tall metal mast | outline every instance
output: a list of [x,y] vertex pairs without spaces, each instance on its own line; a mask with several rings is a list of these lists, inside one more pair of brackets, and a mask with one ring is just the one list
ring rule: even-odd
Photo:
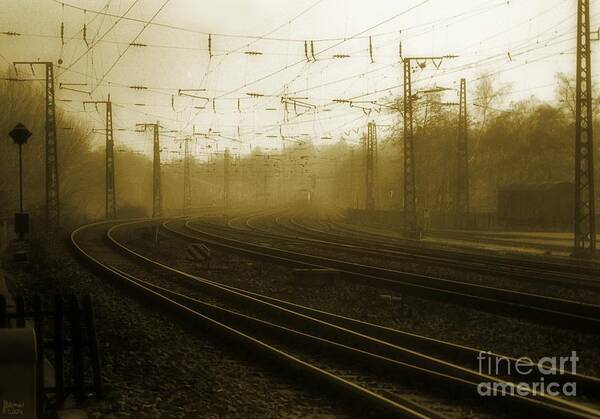
[[446,55],[448,56],[420,57],[403,57],[404,93],[403,101],[404,131],[404,224],[405,232],[410,235],[418,235],[417,206],[415,174],[414,149],[414,130],[412,82],[412,61],[420,61],[420,67],[424,69],[426,61],[432,61],[435,67],[438,69],[444,59],[453,58],[457,56]]
[[413,149],[414,143],[413,108],[411,69],[411,59],[405,58],[403,63],[404,75],[404,95],[403,102],[404,114],[404,179],[404,228],[407,233],[415,233],[417,230],[416,197],[414,154]]
[[101,104],[105,105],[106,112],[105,115],[105,135],[106,139],[105,164],[105,212],[107,220],[116,218],[116,201],[114,155],[114,143],[112,117],[112,105],[109,94],[107,101],[84,101],[83,104],[92,104],[96,105]]
[[459,109],[458,130],[457,153],[457,174],[456,197],[456,206],[458,227],[463,228],[467,227],[469,208],[469,181],[468,158],[468,132],[466,79],[460,79],[460,96]]
[[574,254],[580,256],[591,256],[595,250],[596,246],[594,187],[593,144],[592,99],[592,85],[590,21],[590,11],[589,0],[578,0],[577,39],[577,69],[576,92],[576,127],[575,150],[575,194],[574,217]]
[[48,232],[55,232],[60,226],[59,184],[58,169],[57,141],[56,128],[56,115],[53,62],[26,61],[14,62],[15,70],[17,65],[29,65],[33,70],[33,65],[45,65],[45,101],[46,119],[45,129],[46,139],[45,150],[46,202],[46,227]]
[[162,204],[161,181],[160,149],[160,138],[159,133],[160,125],[158,121],[157,123],[149,123],[137,124],[137,126],[143,128],[144,131],[150,128],[153,130],[153,197],[152,218],[162,217]]
[[365,140],[366,176],[366,197],[365,208],[370,211],[375,210],[375,177],[376,165],[377,143],[376,126],[374,122],[369,122],[367,136]]
[[229,210],[230,204],[230,153],[229,148],[226,148],[224,152],[223,165],[224,175],[223,180],[224,182],[223,187],[223,191],[224,207],[225,211]]
[[189,143],[192,139],[189,137],[184,138],[184,189],[183,193],[184,197],[184,210],[189,210],[192,204],[191,187],[191,167]]

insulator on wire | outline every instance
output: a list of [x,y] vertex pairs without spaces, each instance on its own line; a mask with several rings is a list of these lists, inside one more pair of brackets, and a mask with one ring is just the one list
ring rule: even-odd
[[172,95],[171,98],[171,102],[172,110],[175,111],[174,104],[174,95]]
[[238,97],[237,102],[237,106],[238,112],[242,113],[241,112],[240,100]]
[[63,2],[62,7],[61,25],[61,43],[63,47],[64,45],[64,6],[65,6]]
[[87,39],[87,27],[86,16],[86,12],[84,9],[84,21],[82,33],[84,43],[85,41],[86,46],[89,46]]
[[308,41],[305,40],[304,43],[304,49],[305,57],[307,61],[310,61],[310,59],[308,55]]
[[213,112],[216,113],[216,108],[215,99],[213,97],[212,101],[212,104]]
[[402,46],[402,41],[399,41],[399,57],[401,60],[403,55]]
[[311,40],[310,44],[311,50],[311,54],[313,61],[316,61],[315,53],[314,48],[314,41]]
[[372,38],[373,37],[369,36],[369,52],[371,63],[374,63],[373,54]]
[[208,48],[209,58],[211,58],[213,57],[212,50],[212,37],[210,33],[208,36]]

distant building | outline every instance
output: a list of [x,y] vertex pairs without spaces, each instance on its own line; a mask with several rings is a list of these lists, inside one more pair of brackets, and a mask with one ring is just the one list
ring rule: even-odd
[[573,227],[574,197],[574,184],[569,182],[561,182],[559,183],[524,184],[514,184],[503,187],[498,190],[497,211],[497,219],[500,226],[504,228],[550,231],[571,231]]

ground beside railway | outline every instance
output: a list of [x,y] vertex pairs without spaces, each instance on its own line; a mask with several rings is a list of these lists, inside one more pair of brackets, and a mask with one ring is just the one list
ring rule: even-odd
[[49,301],[57,294],[89,294],[93,296],[97,320],[98,335],[102,356],[103,371],[108,394],[104,401],[91,403],[86,409],[91,417],[119,418],[124,417],[289,417],[326,415],[344,417],[348,413],[340,406],[333,406],[324,398],[302,391],[292,382],[273,372],[257,366],[251,355],[240,353],[233,348],[228,348],[218,341],[181,328],[168,318],[124,295],[100,277],[91,273],[75,259],[67,245],[57,241],[51,245],[52,254],[42,245],[34,245],[32,263],[27,267],[13,263],[4,254],[4,266],[8,273],[9,286],[13,295],[23,295],[28,301],[36,294]]
[[148,233],[141,230],[135,233],[128,232],[128,238],[118,238],[150,257],[172,266],[234,286],[316,308],[406,331],[517,357],[526,356],[538,359],[544,356],[560,356],[570,354],[573,350],[577,351],[581,359],[579,372],[599,376],[600,342],[599,337],[548,327],[544,327],[527,322],[489,314],[454,305],[430,301],[404,295],[392,295],[404,300],[391,302],[384,297],[388,292],[339,280],[324,282],[300,281],[294,277],[290,269],[237,256],[233,256],[213,250],[214,266],[228,268],[222,271],[208,271],[187,259],[186,252],[188,242],[173,238],[165,239],[158,248],[148,239]]

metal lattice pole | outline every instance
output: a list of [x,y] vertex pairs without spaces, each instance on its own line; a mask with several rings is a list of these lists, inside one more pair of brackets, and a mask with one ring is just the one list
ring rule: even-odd
[[152,215],[154,218],[162,216],[162,204],[161,181],[160,151],[160,149],[159,122],[153,125],[153,211]]
[[230,152],[228,148],[224,151],[223,168],[224,171],[223,174],[224,175],[223,180],[224,182],[223,187],[224,210],[229,210],[230,204]]
[[577,70],[576,93],[576,128],[575,151],[575,194],[574,217],[574,254],[579,255],[590,255],[595,251],[596,243],[595,219],[594,184],[593,151],[592,91],[590,19],[590,13],[589,0],[578,0],[577,38]]
[[366,199],[365,208],[371,211],[375,209],[375,171],[377,146],[376,127],[375,122],[368,122],[368,129],[365,146],[366,168]]
[[53,63],[45,62],[46,74],[46,202],[46,219],[48,231],[56,231],[60,226],[59,184],[58,171],[58,157],[57,146],[56,123],[55,91],[54,86],[54,80]]
[[467,104],[466,79],[462,78],[460,82],[460,96],[459,111],[458,130],[457,153],[457,174],[456,205],[458,226],[464,229],[467,225],[469,210],[469,181],[468,158],[468,139]]
[[417,229],[416,198],[414,154],[413,104],[412,99],[411,70],[411,59],[405,58],[403,63],[404,71],[404,99],[403,97],[404,117],[404,227],[406,232],[411,233],[416,233]]
[[191,191],[191,168],[189,143],[192,139],[188,137],[184,141],[184,203],[184,209],[189,210],[192,204]]
[[115,178],[114,155],[114,143],[112,117],[112,104],[109,97],[106,103],[106,169],[106,218],[116,218],[116,201]]
[[452,55],[444,56],[403,57],[403,69],[404,93],[403,102],[404,132],[404,228],[406,233],[412,236],[418,236],[417,202],[416,191],[415,170],[413,101],[417,99],[412,95],[412,70],[411,65],[413,61],[417,61],[421,69],[425,68],[428,61],[431,61],[436,68],[440,67],[444,59],[456,58],[458,56]]
[[160,145],[160,138],[159,134],[160,124],[158,121],[157,123],[148,123],[136,124],[136,126],[141,128],[144,131],[151,127],[153,134],[153,193],[152,216],[153,218],[162,217],[162,205],[161,182]]
[[112,118],[112,105],[109,94],[107,101],[84,101],[83,104],[92,104],[96,106],[99,104],[105,105],[105,135],[106,139],[105,150],[105,212],[107,220],[116,218],[116,201],[114,155],[114,138]]

